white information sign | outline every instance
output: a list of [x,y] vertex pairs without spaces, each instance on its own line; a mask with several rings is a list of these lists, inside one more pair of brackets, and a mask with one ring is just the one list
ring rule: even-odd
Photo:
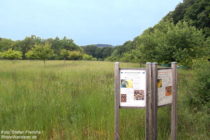
[[158,106],[164,105],[172,103],[172,69],[160,69],[162,70],[158,70],[158,78],[157,82],[158,92]]
[[125,107],[145,107],[146,101],[146,71],[144,70],[120,70],[120,106]]

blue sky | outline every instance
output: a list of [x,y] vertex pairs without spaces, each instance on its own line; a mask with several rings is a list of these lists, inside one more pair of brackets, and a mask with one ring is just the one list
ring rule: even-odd
[[174,10],[174,9],[178,3],[182,2],[182,0],[0,0],[0,15],[1,19],[0,24],[0,37],[16,40],[24,39],[26,36],[35,35],[45,38],[63,37],[65,36],[74,40],[79,45],[95,44],[100,43],[116,45],[122,44],[126,41],[131,40],[140,34],[146,29],[156,24],[170,11]]

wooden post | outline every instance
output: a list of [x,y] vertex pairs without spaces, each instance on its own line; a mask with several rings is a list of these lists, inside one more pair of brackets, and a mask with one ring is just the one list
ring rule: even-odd
[[172,62],[171,64],[172,72],[172,98],[171,113],[171,140],[176,140],[176,136],[177,124],[177,114],[176,110],[177,102],[176,104],[177,100],[177,73],[176,66],[176,62]]
[[148,62],[146,65],[147,81],[147,87],[146,104],[146,140],[157,140],[157,63],[152,63]]
[[152,110],[152,140],[157,140],[157,108],[158,110],[157,104],[158,106],[157,99],[157,95],[158,97],[157,90],[157,63],[155,62],[156,63],[152,63],[152,94],[151,99],[152,103],[151,104],[152,108],[151,112]]
[[115,85],[115,118],[114,122],[115,120],[115,124],[114,128],[115,130],[114,134],[115,140],[119,140],[120,139],[119,130],[119,116],[120,100],[120,64],[121,63],[117,62],[116,61],[114,69]]
[[146,140],[151,140],[152,136],[151,129],[152,131],[152,122],[151,124],[152,120],[151,109],[152,109],[151,104],[152,100],[151,102],[152,88],[152,66],[150,62],[147,62],[146,65],[146,113],[145,118],[146,116],[145,120],[146,122],[145,137]]

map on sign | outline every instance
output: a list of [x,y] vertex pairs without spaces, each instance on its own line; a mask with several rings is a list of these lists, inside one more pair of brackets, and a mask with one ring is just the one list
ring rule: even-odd
[[125,107],[145,107],[146,95],[146,71],[144,70],[120,70],[120,106]]
[[160,69],[162,70],[158,70],[158,78],[157,82],[158,92],[158,106],[164,105],[172,103],[172,70],[170,69]]

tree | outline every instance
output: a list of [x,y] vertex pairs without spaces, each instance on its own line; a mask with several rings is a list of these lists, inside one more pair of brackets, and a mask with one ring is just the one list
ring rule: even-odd
[[27,37],[23,40],[20,40],[15,42],[14,49],[21,51],[23,55],[22,54],[23,59],[26,59],[26,54],[29,50],[33,48],[35,44],[40,44],[41,42],[41,38],[38,37],[34,35],[29,36],[31,37]]
[[98,47],[95,45],[87,45],[89,46],[84,46],[83,48],[85,53],[87,53],[87,54],[92,56],[98,59],[103,60],[107,57],[110,56],[111,56],[112,52],[114,49],[111,47]]
[[14,44],[14,41],[10,40],[11,39],[0,38],[0,51],[5,51],[9,49],[13,49],[12,48]]
[[140,56],[140,60],[144,62],[147,61],[156,61],[160,63],[168,63],[172,61],[176,61],[184,65],[191,65],[192,61],[192,59],[202,57],[205,53],[204,51],[206,47],[204,41],[205,43],[205,38],[201,30],[199,30],[192,26],[190,26],[185,22],[180,22],[175,25],[173,23],[169,22],[161,22],[152,29],[154,30],[148,30],[144,32],[144,34],[139,37],[139,43],[137,48],[136,51],[139,51],[138,56]]
[[69,56],[67,57],[71,60],[82,60],[83,56],[83,54],[79,51],[69,51]]
[[22,57],[22,52],[13,50],[12,49],[8,49],[10,50],[5,51],[0,54],[0,57],[4,59],[8,59],[12,60],[17,59],[21,59]]
[[34,48],[33,48],[29,51],[26,53],[26,57],[32,59],[40,59],[44,61],[44,64],[46,60],[52,58],[54,54],[53,50],[51,48],[51,44],[47,43],[44,44],[36,44]]
[[85,53],[94,57],[98,58],[97,55],[96,51],[98,47],[94,45],[87,45],[89,46],[84,46],[83,48]]
[[62,59],[67,60],[67,59],[70,60],[96,60],[96,58],[92,57],[92,56],[79,51],[71,51],[64,49],[62,49],[60,53],[60,55]]
[[77,50],[81,50],[81,48],[76,45],[72,39],[67,39],[69,38],[64,37],[61,42],[62,42],[62,45],[64,49],[72,51]]
[[103,47],[101,50],[101,58],[103,59],[109,56],[111,56],[111,54],[113,50],[113,48],[111,47]]
[[164,20],[168,20],[168,19],[172,20],[172,22],[176,24],[181,21],[184,21],[195,27],[199,29],[202,29],[206,37],[210,36],[210,14],[209,16],[210,10],[210,1],[208,0],[184,0],[183,3],[178,4],[175,10],[171,12],[165,17],[164,16]]
[[69,39],[65,37],[62,39],[61,39],[57,37],[55,39],[51,38],[50,38],[44,41],[51,44],[52,44],[52,49],[54,50],[55,56],[56,59],[60,59],[60,54],[61,50],[66,49],[64,50],[75,51],[81,51],[81,48],[77,45],[76,45],[72,39]]
[[62,49],[60,52],[60,57],[65,60],[67,60],[69,56],[69,51],[65,49]]

